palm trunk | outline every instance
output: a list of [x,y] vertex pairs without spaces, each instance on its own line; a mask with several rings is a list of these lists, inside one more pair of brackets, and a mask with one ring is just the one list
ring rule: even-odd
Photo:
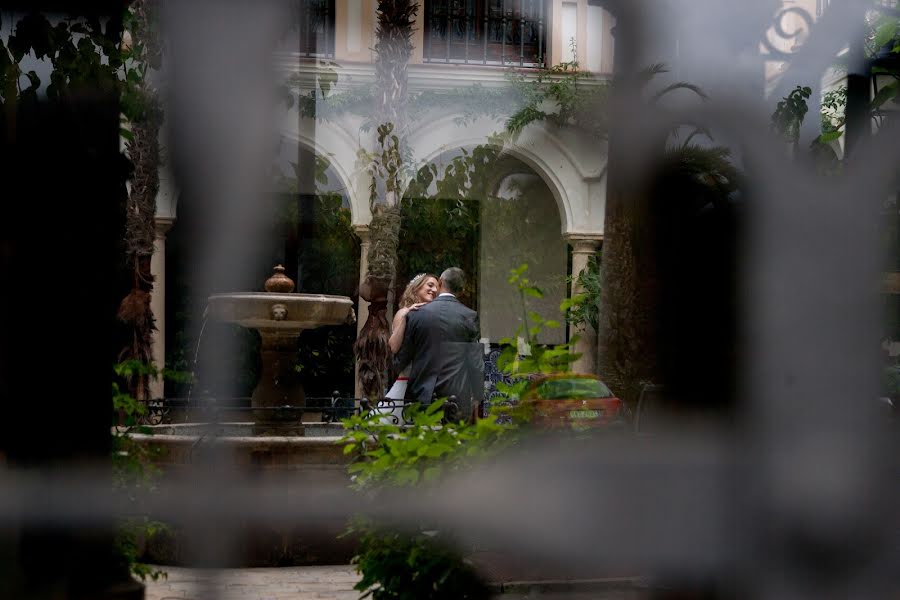
[[622,191],[609,196],[613,202],[608,202],[605,223],[604,247],[601,259],[604,285],[601,290],[601,306],[598,331],[600,375],[621,398],[632,406],[636,404],[641,380],[652,379],[655,352],[652,346],[655,311],[651,301],[654,297],[652,277],[648,278],[649,272],[640,266],[648,263],[646,251],[638,249],[639,241],[637,221],[640,217],[636,212],[634,203],[624,200]]
[[[127,203],[126,226],[126,251],[127,259],[133,270],[133,288],[120,304],[118,318],[132,327],[132,342],[123,352],[120,358],[149,364],[152,360],[152,346],[155,323],[150,304],[153,287],[153,278],[150,267],[154,247],[155,233],[156,196],[159,188],[158,168],[159,152],[157,137],[159,126],[157,119],[152,117],[142,123],[132,124],[133,139],[125,146],[134,167]],[[149,384],[149,375],[136,376],[131,383],[131,391],[136,399],[145,399]]]
[[[155,220],[156,198],[159,188],[158,172],[160,157],[158,137],[162,116],[157,95],[148,82],[144,82],[141,89],[142,107],[139,118],[132,118],[130,125],[132,139],[126,143],[126,153],[135,168],[129,180],[131,185],[126,202],[125,250],[127,262],[132,266],[133,288],[120,304],[118,318],[132,328],[132,341],[120,354],[120,360],[135,360],[147,364],[152,363],[155,322],[150,303],[153,286],[151,262],[156,234]],[[145,2],[139,0],[130,7],[135,20],[132,43],[149,45],[153,40],[140,38],[149,37],[151,30]],[[149,374],[135,375],[129,386],[133,397],[139,400],[147,399],[149,387]]]
[[385,388],[385,375],[390,363],[388,311],[388,301],[392,284],[396,280],[397,250],[399,244],[402,159],[404,150],[402,137],[405,130],[407,99],[407,67],[412,49],[411,37],[418,5],[410,0],[380,0],[378,7],[375,51],[376,101],[375,112],[378,126],[378,141],[380,148],[376,149],[369,170],[373,178],[370,200],[373,215],[369,230],[371,242],[368,254],[368,270],[359,295],[370,303],[368,318],[360,333],[354,348],[359,367],[359,379],[366,398],[380,398]]

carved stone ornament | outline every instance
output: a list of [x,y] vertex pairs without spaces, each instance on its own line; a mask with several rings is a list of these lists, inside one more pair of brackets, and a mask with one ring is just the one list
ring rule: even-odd
[[276,321],[284,321],[287,317],[287,308],[285,304],[278,303],[271,305],[271,311],[272,319]]
[[289,293],[293,291],[295,282],[284,274],[285,270],[282,265],[276,265],[273,270],[273,275],[265,282],[264,287],[267,292],[280,293]]

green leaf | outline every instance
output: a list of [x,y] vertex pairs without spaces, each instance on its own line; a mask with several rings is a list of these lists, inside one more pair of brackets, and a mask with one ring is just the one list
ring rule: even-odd
[[448,453],[453,449],[451,446],[445,444],[435,443],[427,447],[426,456],[432,458],[436,458]]
[[818,139],[819,142],[825,144],[836,140],[840,138],[843,132],[839,130],[834,131],[821,134]]
[[897,20],[893,19],[887,20],[877,27],[873,41],[875,47],[880,48],[884,46],[894,38],[897,33]]
[[876,108],[880,107],[886,102],[893,99],[898,96],[898,92],[900,92],[900,82],[895,81],[888,85],[881,88],[872,101],[872,106]]

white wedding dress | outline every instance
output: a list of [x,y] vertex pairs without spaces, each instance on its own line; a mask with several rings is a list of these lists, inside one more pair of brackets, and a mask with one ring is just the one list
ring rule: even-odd
[[382,424],[398,425],[402,425],[404,420],[403,417],[404,399],[408,382],[408,371],[405,372],[398,376],[394,383],[385,395],[383,400],[379,401],[375,411],[382,415],[380,420]]

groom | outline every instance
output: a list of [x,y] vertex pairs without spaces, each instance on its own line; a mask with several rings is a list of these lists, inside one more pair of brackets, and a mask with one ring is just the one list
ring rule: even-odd
[[411,365],[406,395],[407,401],[417,401],[424,406],[430,405],[434,397],[443,398],[455,395],[459,414],[445,413],[447,420],[473,420],[483,396],[483,360],[481,352],[479,320],[476,312],[463,305],[456,297],[464,289],[465,279],[463,271],[457,267],[450,267],[442,273],[439,280],[439,295],[430,303],[408,313],[404,341],[394,363],[397,373]]

